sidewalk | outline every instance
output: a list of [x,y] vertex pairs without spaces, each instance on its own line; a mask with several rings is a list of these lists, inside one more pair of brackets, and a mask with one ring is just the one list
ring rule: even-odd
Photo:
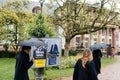
[[[120,56],[116,56],[118,60],[118,61],[114,63],[111,65],[107,66],[107,67],[102,69],[101,71],[101,75],[100,73],[98,77],[99,79],[100,80],[120,80]],[[70,77],[63,77],[62,80],[72,80],[72,76]]]
[[101,70],[101,75],[100,73],[98,77],[99,79],[100,80],[120,80],[120,56],[116,56],[118,60],[118,61],[109,66],[108,66],[105,68]]

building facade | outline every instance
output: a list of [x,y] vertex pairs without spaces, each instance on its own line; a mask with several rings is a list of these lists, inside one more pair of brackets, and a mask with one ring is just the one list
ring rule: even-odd
[[[95,43],[100,43],[111,44],[111,46],[115,47],[115,48],[117,52],[120,51],[119,49],[120,45],[120,30],[118,26],[116,26],[112,25],[112,27],[107,29],[108,28],[101,30],[100,30],[96,32],[89,34],[77,35],[71,40],[70,45],[70,49],[74,50],[82,44],[84,44],[82,45],[86,48],[88,48]],[[31,1],[28,8],[29,8],[28,10],[34,13],[40,13],[40,3],[32,1]],[[57,31],[58,33],[58,37],[62,38],[62,48],[64,48],[65,40],[64,36],[62,35],[64,31],[60,28],[59,27]],[[46,6],[47,5],[49,4],[45,3],[43,9],[43,13],[47,13],[45,14],[49,13],[46,11],[48,10]],[[94,12],[92,11],[90,11],[89,13],[91,16]],[[2,1],[0,5],[2,6],[2,3],[6,1],[9,1],[9,0],[5,0],[5,1]],[[13,1],[11,0],[10,1]]]
[[73,51],[74,50],[82,44],[84,44],[82,45],[86,48],[88,48],[95,43],[102,43],[109,44],[113,47],[115,47],[116,52],[119,52],[120,50],[119,51],[120,43],[120,37],[119,33],[120,35],[120,31],[119,27],[115,27],[117,28],[111,28],[100,30],[96,32],[89,34],[77,35],[71,40],[70,47]]

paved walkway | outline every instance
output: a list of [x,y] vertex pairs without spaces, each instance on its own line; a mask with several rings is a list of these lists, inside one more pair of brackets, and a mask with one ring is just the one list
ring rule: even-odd
[[105,67],[107,68],[102,69],[101,74],[100,73],[98,77],[99,79],[100,80],[120,80],[120,56],[116,56],[118,59],[118,61],[109,66]]
[[[119,60],[111,65],[107,66],[107,67],[102,69],[101,71],[101,75],[100,73],[98,77],[99,79],[100,80],[120,80],[120,56],[116,56],[118,59]],[[72,80],[72,77],[63,77],[62,80]]]

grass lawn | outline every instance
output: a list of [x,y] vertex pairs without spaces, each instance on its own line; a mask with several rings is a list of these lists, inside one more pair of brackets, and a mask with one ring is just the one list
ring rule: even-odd
[[15,59],[4,58],[0,58],[0,80],[13,80],[14,73],[15,63]]
[[109,65],[110,64],[114,63],[114,62],[118,60],[115,58],[111,58],[113,59],[104,57],[101,59],[101,63],[102,67],[103,68]]
[[[0,80],[13,80],[14,75],[15,63],[15,59],[9,58],[0,58]],[[58,77],[59,79],[60,75],[63,76],[71,76],[73,73],[73,68],[68,68],[70,69],[59,70],[53,69],[55,70],[46,70],[45,75],[45,77],[49,78],[53,78],[51,79]],[[117,59],[103,58],[102,59],[102,67],[106,67],[106,66],[115,62],[116,60]],[[31,79],[34,79],[35,75],[34,76],[34,72],[31,68],[29,71],[29,75]]]

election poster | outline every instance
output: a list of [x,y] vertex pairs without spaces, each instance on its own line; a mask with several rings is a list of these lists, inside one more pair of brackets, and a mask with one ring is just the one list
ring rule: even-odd
[[60,38],[38,38],[46,45],[36,46],[32,46],[31,51],[31,59],[33,57],[34,58],[34,62],[32,68],[40,68],[48,66],[56,66],[61,65],[61,52],[62,42]]
[[47,61],[46,66],[56,66],[61,64],[61,52],[62,42],[60,38],[42,38],[42,40],[44,40],[47,47]]
[[[47,66],[46,65],[46,56],[47,50],[46,45],[42,45],[38,46],[32,46],[31,53],[31,57],[34,58],[34,63],[32,67],[33,68],[39,68]],[[44,41],[43,42],[44,44]]]

